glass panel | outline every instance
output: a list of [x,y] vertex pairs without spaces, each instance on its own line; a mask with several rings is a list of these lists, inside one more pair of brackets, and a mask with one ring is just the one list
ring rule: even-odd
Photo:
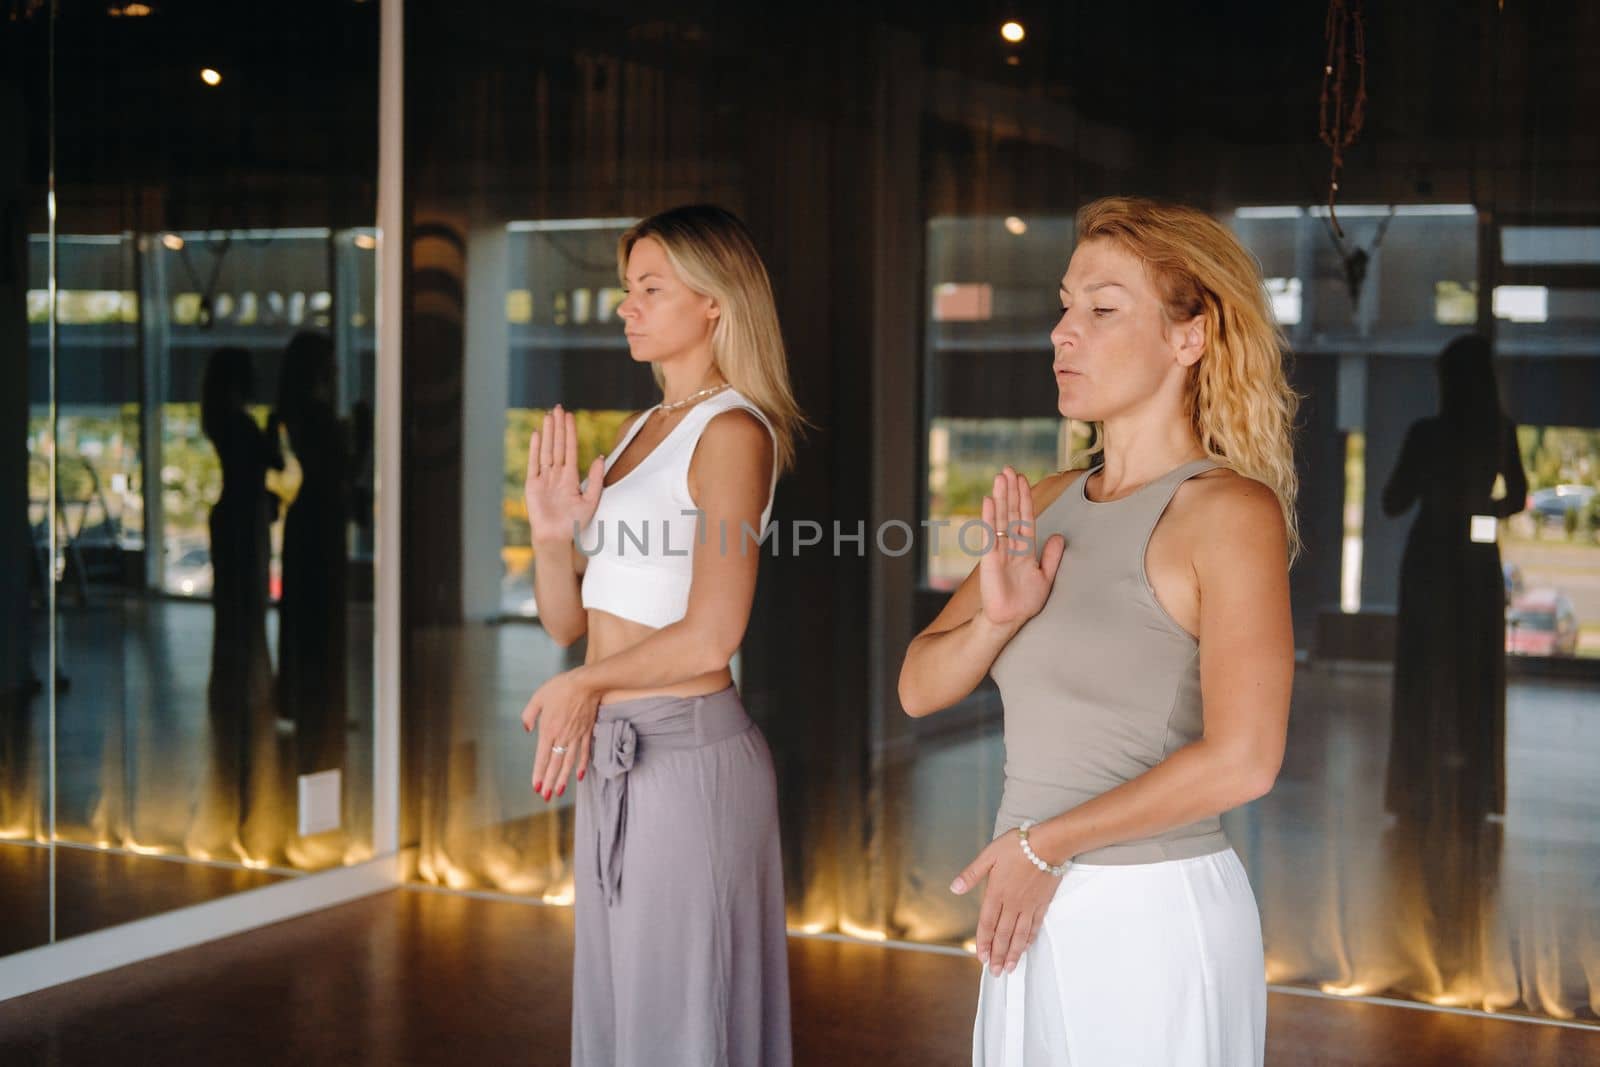
[[[1594,911],[1579,883],[1550,865],[1551,847],[1591,873],[1600,862],[1593,836],[1572,821],[1568,801],[1585,806],[1594,795],[1577,769],[1600,756],[1600,739],[1579,713],[1600,678],[1574,659],[1585,647],[1582,623],[1597,579],[1584,490],[1593,483],[1596,373],[1575,314],[1561,327],[1549,325],[1549,289],[1492,283],[1493,307],[1479,308],[1479,279],[1538,281],[1485,263],[1478,219],[1453,206],[1397,208],[1386,232],[1376,209],[1352,216],[1350,249],[1373,249],[1358,300],[1350,300],[1351,260],[1340,256],[1345,293],[1328,283],[1307,288],[1311,327],[1291,328],[1300,366],[1337,354],[1334,426],[1345,440],[1341,614],[1322,606],[1308,663],[1298,671],[1289,750],[1277,790],[1227,820],[1262,904],[1270,977],[1342,994],[1389,992],[1439,1004],[1566,1015],[1582,1010],[1592,984],[1543,931],[1589,929]],[[1287,224],[1240,210],[1234,222],[1270,270],[1285,268],[1272,231]],[[1450,344],[1492,315],[1496,341],[1478,365]],[[1314,466],[1302,484],[1302,517],[1336,486]],[[1549,263],[1529,242],[1532,229],[1518,237],[1518,259]],[[1318,455],[1315,422],[1300,447]],[[1296,569],[1321,566],[1313,552]],[[1539,426],[1558,417],[1581,425]]]
[[[553,14],[498,2],[468,8],[410,2],[408,187],[413,234],[406,364],[406,816],[421,881],[571,902],[572,794],[548,807],[529,795],[532,745],[516,721],[530,692],[587,653],[558,647],[536,623],[519,489],[529,432],[557,400],[581,413],[583,459],[602,449],[619,416],[658,399],[643,368],[628,363],[601,313],[621,221],[681,202],[717,201],[747,218],[772,275],[798,395],[815,427],[778,491],[776,517],[853,530],[857,521],[928,526],[904,563],[828,550],[766,558],[744,648],[742,691],[777,763],[791,930],[964,945],[978,905],[943,888],[988,840],[1004,778],[1003,709],[991,684],[929,719],[907,720],[893,698],[900,653],[970,567],[956,536],[995,468],[1010,462],[1032,476],[1073,463],[1086,434],[1060,420],[1048,372],[1057,283],[1072,252],[1075,211],[1099,194],[1134,190],[1198,205],[1235,231],[1262,265],[1272,310],[1292,345],[1304,555],[1290,573],[1298,663],[1287,755],[1275,791],[1225,819],[1262,909],[1270,978],[1342,993],[1387,992],[1433,1002],[1592,1020],[1594,999],[1595,735],[1587,512],[1597,407],[1591,159],[1563,154],[1583,133],[1579,113],[1543,102],[1576,98],[1591,28],[1557,15],[1559,33],[1530,34],[1529,15],[1508,9],[1477,28],[1545,79],[1514,79],[1493,129],[1514,129],[1530,107],[1548,119],[1538,133],[1466,154],[1435,149],[1483,136],[1476,68],[1458,65],[1380,113],[1347,160],[1338,231],[1322,198],[1325,161],[1293,147],[1321,68],[1293,60],[1294,16],[1257,18],[1248,34],[1155,44],[1129,59],[1041,14],[1009,45],[978,15],[696,17],[571,6]],[[1447,555],[1473,560],[1471,577],[1435,572],[1437,592],[1470,584],[1471,654],[1437,644],[1420,657],[1405,650],[1457,623],[1444,611],[1402,612],[1403,566],[1421,506],[1383,503],[1411,426],[1439,411],[1437,356],[1474,328],[1490,336],[1500,407],[1514,425],[1480,507],[1446,524]],[[1485,672],[1438,707],[1412,698],[1413,686],[1467,663]],[[1569,608],[1577,655],[1536,653],[1534,635],[1560,634]],[[1410,84],[1393,51],[1371,53],[1372,75]],[[1173,71],[1191,91],[1183,109],[1171,108]],[[1110,14],[1109,29],[1138,30],[1132,10]]]
[[58,200],[58,418],[52,430],[58,514],[57,937],[70,936],[370,855],[374,300],[377,5],[344,5],[259,18],[161,4],[68,9],[57,31]]

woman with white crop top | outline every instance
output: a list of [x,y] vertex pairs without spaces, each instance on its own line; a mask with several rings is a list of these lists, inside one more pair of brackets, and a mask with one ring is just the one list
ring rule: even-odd
[[1296,536],[1291,428],[1297,399],[1285,382],[1282,344],[1256,262],[1225,228],[1198,210],[1137,199],[1111,198],[1087,205],[1078,215],[1078,244],[1060,284],[1061,314],[1051,334],[1059,412],[1096,427],[1092,464],[1029,483],[1007,466],[982,511],[995,535],[973,572],[908,650],[899,682],[907,712],[921,716],[958,702],[991,673],[1004,704],[1005,782],[993,840],[951,884],[958,895],[984,883],[976,943],[983,970],[973,1042],[974,1064],[1013,1067],[1236,1067],[1263,1063],[1266,997],[1259,914],[1241,863],[1220,828],[1219,814],[1264,794],[1276,779],[1284,749],[1293,664],[1287,571]]
[[626,422],[609,456],[596,459],[580,482],[574,416],[557,405],[531,443],[525,495],[535,546],[535,593],[542,625],[563,647],[587,635],[586,663],[543,684],[526,704],[524,726],[539,731],[532,786],[548,802],[576,775],[573,1065],[791,1063],[783,885],[773,765],[765,741],[742,707],[728,667],[746,629],[777,475],[790,465],[801,416],[792,398],[770,282],[743,223],[723,209],[700,204],[669,210],[632,226],[619,240],[619,270],[626,297],[618,309],[633,359],[650,364],[664,401]]

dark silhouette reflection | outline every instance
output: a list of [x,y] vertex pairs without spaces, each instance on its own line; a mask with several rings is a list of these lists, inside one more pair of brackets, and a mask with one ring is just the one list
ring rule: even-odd
[[1386,807],[1396,817],[1386,841],[1399,946],[1410,974],[1397,985],[1434,1003],[1479,1004],[1496,965],[1489,955],[1501,939],[1492,936],[1503,829],[1498,819],[1485,819],[1505,812],[1505,589],[1496,532],[1497,521],[1523,510],[1527,489],[1513,422],[1501,409],[1489,343],[1476,333],[1452,341],[1437,358],[1441,410],[1411,427],[1383,495],[1385,513],[1395,516],[1420,503],[1406,543],[1401,565]]
[[1387,802],[1389,811],[1403,815],[1459,815],[1469,818],[1505,811],[1504,738],[1505,702],[1505,592],[1499,549],[1488,518],[1502,519],[1522,511],[1528,490],[1512,420],[1501,410],[1488,342],[1474,333],[1453,341],[1439,356],[1440,414],[1419,420],[1408,431],[1399,461],[1383,493],[1383,510],[1393,517],[1420,501],[1420,509],[1409,533],[1401,563]]
[[220,857],[230,852],[256,862],[276,858],[284,831],[279,815],[275,721],[266,621],[269,598],[270,528],[277,515],[278,498],[265,487],[266,472],[284,467],[275,417],[264,432],[246,408],[253,382],[251,357],[244,349],[223,348],[207,361],[202,392],[202,430],[218,451],[223,487],[209,515],[214,621],[208,700],[210,759],[201,808],[186,844],[192,854]]
[[331,342],[324,334],[299,333],[287,347],[279,383],[278,410],[303,477],[286,515],[282,551],[282,588],[279,619],[279,701],[284,713],[294,719],[296,767],[298,774],[343,768],[345,759],[346,671],[347,524],[350,518],[350,473],[352,461],[348,429],[335,410],[335,353]]
[[[42,690],[33,665],[30,582],[36,581],[42,601],[48,591],[43,575],[48,562],[36,554],[29,514],[29,360],[26,310],[27,242],[22,220],[23,175],[19,151],[15,163],[0,171],[0,322],[0,561],[0,687],[0,838],[40,838],[42,829],[38,800],[39,780],[33,725],[34,696]],[[12,85],[0,97],[0,124],[12,144],[20,142],[21,98]]]
[[27,455],[25,447],[11,438],[25,436],[26,419],[17,427],[0,423],[6,446],[0,456],[0,557],[10,562],[0,570],[0,839],[40,837],[42,829],[37,798],[38,780],[33,728],[34,698],[43,690],[32,667],[30,577],[40,569],[27,563],[35,554],[28,518]]
[[[42,595],[48,592],[35,551],[30,516],[29,453],[30,360],[26,297],[29,286],[27,226],[30,205],[29,149],[35,142],[27,133],[25,114],[39,103],[24,78],[22,34],[0,32],[0,143],[7,147],[0,155],[0,917],[0,955],[43,944],[49,938],[48,849],[5,844],[9,840],[44,841],[48,836],[42,812],[43,761],[38,756],[44,723],[35,728],[34,715],[44,716],[46,704],[33,660],[41,652],[47,628],[33,629],[32,588],[36,582]],[[41,638],[37,654],[32,643],[35,633]]]

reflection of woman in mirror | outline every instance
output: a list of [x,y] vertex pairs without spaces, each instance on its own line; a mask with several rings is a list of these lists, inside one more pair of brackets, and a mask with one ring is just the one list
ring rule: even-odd
[[271,668],[266,631],[271,524],[276,516],[278,499],[266,489],[266,471],[284,468],[275,419],[264,432],[246,408],[254,382],[250,354],[241,348],[221,348],[210,356],[203,374],[201,428],[216,449],[221,466],[222,488],[209,516],[214,623],[208,709],[211,738],[210,773],[200,816],[187,842],[194,853],[212,855],[225,848],[241,848],[253,858],[262,855],[272,813],[260,809],[273,787],[273,707],[271,697]]
[[286,350],[280,376],[277,412],[288,432],[289,444],[301,470],[301,482],[286,513],[283,536],[279,647],[279,696],[282,712],[294,720],[297,774],[343,768],[346,719],[346,544],[349,503],[350,454],[347,429],[336,412],[336,360],[332,341],[322,333],[304,332],[294,336]]
[[1400,458],[1383,493],[1383,510],[1392,517],[1421,502],[1410,531],[1401,564],[1387,800],[1388,810],[1400,815],[1478,816],[1505,811],[1504,734],[1505,706],[1504,581],[1494,529],[1497,521],[1522,511],[1528,486],[1517,447],[1516,426],[1501,409],[1488,341],[1473,333],[1451,342],[1437,358],[1440,413],[1417,421],[1407,433]]
[[[35,706],[43,715],[44,702],[32,700],[43,688],[32,667],[33,650],[30,587],[35,581],[44,586],[43,570],[29,530],[27,477],[29,457],[25,447],[7,448],[0,464],[11,464],[0,472],[0,557],[10,561],[33,557],[30,567],[10,563],[0,570],[0,831],[10,836],[41,833],[42,811],[38,803],[37,761],[33,759]],[[7,439],[27,428],[24,420],[22,427],[0,426]]]

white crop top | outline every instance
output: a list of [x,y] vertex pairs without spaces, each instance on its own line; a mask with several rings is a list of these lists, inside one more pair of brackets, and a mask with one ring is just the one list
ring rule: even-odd
[[[753,404],[731,387],[697,404],[637,466],[612,485],[604,488],[594,516],[575,542],[588,559],[581,589],[583,608],[593,608],[658,629],[682,619],[686,614],[699,521],[688,483],[689,468],[698,440],[712,417],[738,407],[755,414],[772,434],[771,424]],[[755,540],[765,533],[772,507],[777,468],[775,455],[772,480],[758,530],[744,543],[745,551],[761,551]],[[604,462],[607,472],[656,409],[651,408],[638,418]],[[727,531],[727,551],[740,551],[742,530]],[[708,528],[704,535],[715,544],[720,533]]]

